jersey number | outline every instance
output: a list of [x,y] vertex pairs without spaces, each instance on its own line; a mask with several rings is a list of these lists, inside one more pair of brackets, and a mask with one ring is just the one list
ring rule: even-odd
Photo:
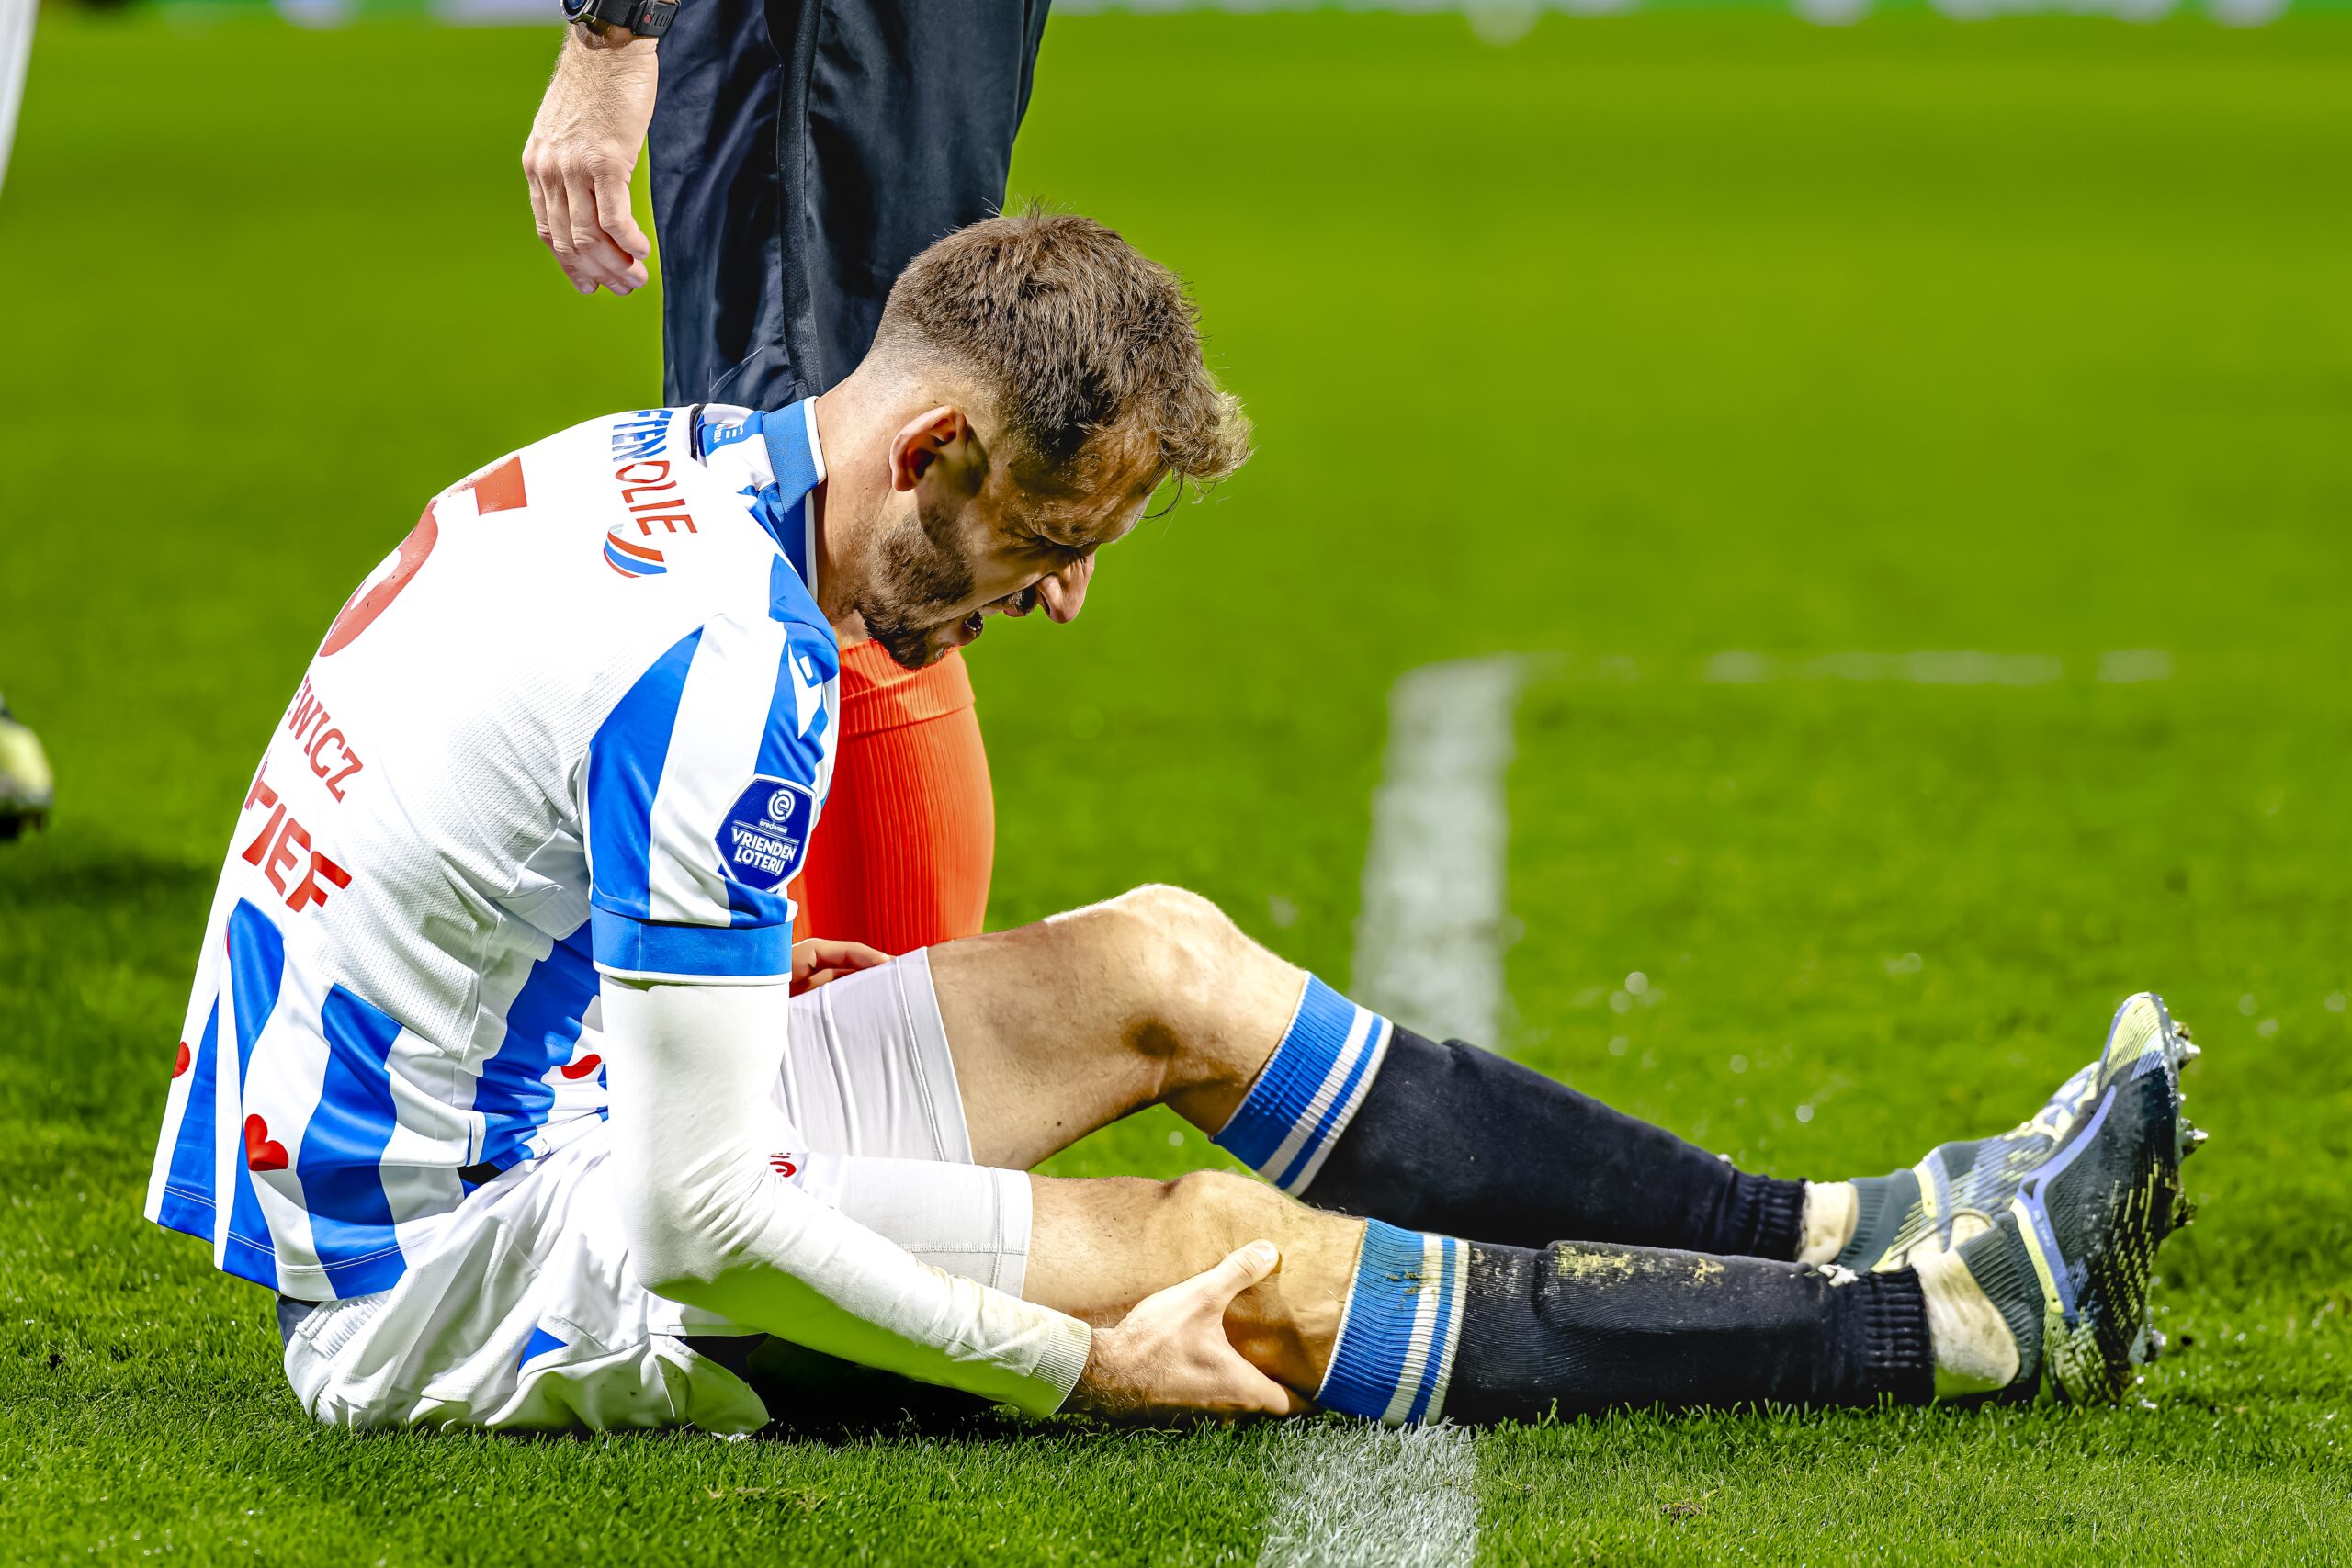
[[[318,654],[322,659],[350,646],[391,604],[430,556],[438,540],[438,525],[433,505],[429,502],[415,526],[399,547],[397,562],[390,574],[349,601],[334,621]],[[511,457],[459,488],[474,493],[480,515],[516,509],[528,504],[520,455]]]
[[338,615],[318,653],[321,658],[331,656],[350,645],[392,604],[431,554],[438,539],[438,525],[432,506],[429,502],[417,524],[399,547],[397,562],[390,575],[354,596]]

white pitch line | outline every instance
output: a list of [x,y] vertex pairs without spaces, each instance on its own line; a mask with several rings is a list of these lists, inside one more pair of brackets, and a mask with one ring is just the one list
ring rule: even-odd
[[1259,1558],[1261,1568],[1458,1568],[1474,1558],[1477,1531],[1474,1449],[1465,1431],[1449,1426],[1396,1428],[1368,1426],[1286,1427],[1277,1436],[1283,1478]]
[[1355,952],[1352,996],[1361,1003],[1432,1038],[1464,1037],[1492,1047],[1498,1043],[1503,987],[1500,933],[1506,916],[1505,873],[1508,819],[1503,777],[1513,752],[1513,716],[1520,675],[1517,660],[1498,658],[1434,664],[1408,671],[1392,689],[1389,739],[1373,814]]
[[[1700,678],[1710,683],[1750,684],[1780,680],[1860,682],[1893,682],[1936,686],[2039,686],[2055,683],[2065,675],[2065,661],[2057,656],[2002,654],[1966,650],[1924,650],[1894,653],[1843,652],[1790,660],[1751,651],[1729,650],[1711,656],[1702,666]],[[2169,679],[2174,670],[2170,653],[2161,649],[2119,649],[2098,655],[2095,678],[2102,683],[2130,683]],[[1631,660],[1601,660],[1620,667],[1619,679]]]
[[[1516,660],[1498,658],[1436,664],[1408,671],[1393,688],[1382,784],[1374,796],[1354,961],[1353,998],[1422,1033],[1495,1043],[1503,1009],[1501,955],[1508,817],[1503,777],[1513,750],[1513,715],[1520,673]],[[1282,1479],[1260,1558],[1261,1568],[1332,1564],[1457,1568],[1474,1558],[1478,1523],[1474,1450],[1467,1433],[1446,1426],[1398,1431],[1367,1427],[1308,1427],[1283,1434]]]

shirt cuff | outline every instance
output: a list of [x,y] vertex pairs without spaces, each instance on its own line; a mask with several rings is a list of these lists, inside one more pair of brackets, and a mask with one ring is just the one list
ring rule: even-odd
[[791,978],[791,926],[724,927],[653,923],[599,908],[591,908],[592,959],[599,973],[627,980],[722,984],[771,984]]
[[1092,1329],[1084,1320],[1067,1318],[1064,1332],[1049,1342],[1035,1369],[1035,1378],[1053,1393],[1052,1402],[1031,1413],[1048,1416],[1065,1407],[1091,1357]]

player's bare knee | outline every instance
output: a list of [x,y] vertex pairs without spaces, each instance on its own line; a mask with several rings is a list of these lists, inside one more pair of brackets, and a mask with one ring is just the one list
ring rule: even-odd
[[1222,951],[1243,940],[1238,928],[1216,904],[1202,895],[1167,884],[1144,884],[1111,900],[1102,908],[1115,911],[1126,929],[1126,936],[1139,946],[1180,956],[1205,957]]
[[1165,884],[1147,884],[1114,899],[1124,924],[1123,935],[1136,961],[1145,966],[1156,994],[1171,1008],[1216,994],[1225,977],[1258,950],[1215,902],[1197,893]]
[[1306,1213],[1303,1208],[1258,1179],[1221,1169],[1192,1171],[1161,1185],[1161,1205],[1170,1223],[1193,1241],[1203,1268],[1252,1240],[1270,1239],[1281,1242],[1294,1214]]

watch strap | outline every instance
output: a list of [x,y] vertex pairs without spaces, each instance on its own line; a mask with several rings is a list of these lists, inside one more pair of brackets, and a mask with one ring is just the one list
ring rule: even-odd
[[622,28],[639,37],[659,37],[668,31],[677,11],[679,0],[564,0],[567,18],[575,23],[593,23]]

